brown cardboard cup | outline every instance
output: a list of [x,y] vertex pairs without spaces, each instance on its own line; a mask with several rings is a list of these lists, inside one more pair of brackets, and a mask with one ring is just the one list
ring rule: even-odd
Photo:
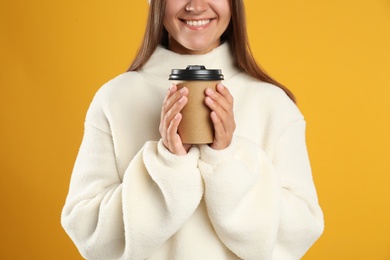
[[187,81],[177,84],[178,88],[187,87],[189,91],[188,98],[188,102],[182,111],[182,119],[178,129],[178,132],[181,138],[183,143],[190,144],[205,144],[212,143],[214,138],[214,128],[210,116],[211,110],[204,104],[205,96],[205,92],[206,88],[210,88],[215,91],[216,86],[219,81]]
[[206,96],[204,91],[208,88],[215,90],[217,84],[224,78],[220,70],[207,70],[204,66],[198,65],[190,65],[184,70],[173,69],[169,79],[172,80],[176,80],[178,88],[187,87],[189,91],[188,98],[188,102],[181,112],[182,114],[182,119],[177,130],[183,143],[188,144],[208,144],[213,142],[214,136],[214,127],[210,117],[211,110],[208,107],[204,102]]

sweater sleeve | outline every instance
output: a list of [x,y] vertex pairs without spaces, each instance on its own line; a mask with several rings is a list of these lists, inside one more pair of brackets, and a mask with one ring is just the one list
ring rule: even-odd
[[172,235],[176,232],[193,213],[200,202],[203,192],[203,183],[197,165],[199,154],[198,148],[193,147],[187,155],[178,157],[169,153],[161,142],[147,142],[129,164],[122,179],[118,172],[112,136],[108,133],[86,122],[84,136],[72,175],[69,191],[62,213],[62,225],[79,250],[83,257],[90,259],[144,259],[148,257]]
[[242,259],[279,259],[283,260],[300,259],[313,243],[318,239],[323,229],[323,215],[318,203],[305,144],[305,123],[303,119],[288,127],[277,143],[272,160],[257,144],[241,137],[235,137],[232,143],[227,149],[220,151],[213,150],[206,145],[200,147],[201,155],[199,165],[205,184],[205,199],[209,216],[219,237],[229,249]]

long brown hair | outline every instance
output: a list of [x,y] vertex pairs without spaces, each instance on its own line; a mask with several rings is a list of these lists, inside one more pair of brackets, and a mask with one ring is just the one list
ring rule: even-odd
[[[252,77],[264,82],[270,83],[279,87],[296,103],[295,97],[290,90],[267,74],[257,63],[252,53],[248,40],[244,5],[243,0],[231,0],[231,9],[232,15],[230,23],[227,29],[221,37],[221,41],[228,41],[229,45],[238,67]],[[168,33],[163,25],[163,17],[165,10],[165,0],[152,0],[150,3],[149,13],[143,41],[128,71],[138,71],[147,62],[153,53],[160,44],[168,48]]]

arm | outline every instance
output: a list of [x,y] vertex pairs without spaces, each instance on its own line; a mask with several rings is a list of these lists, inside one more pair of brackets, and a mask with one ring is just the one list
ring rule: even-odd
[[227,149],[219,151],[214,150],[207,146],[201,146],[201,158],[199,165],[205,184],[205,199],[210,218],[218,235],[228,248],[243,259],[299,259],[322,233],[323,227],[323,221],[322,212],[318,204],[305,144],[305,124],[303,119],[296,122],[288,128],[278,142],[271,159],[257,144],[243,138],[236,137]]
[[62,225],[76,245],[83,256],[89,259],[120,259],[124,257],[132,259],[144,259],[149,256],[183,225],[196,209],[203,193],[203,186],[197,165],[199,150],[195,147],[191,149],[187,155],[179,157],[171,154],[161,142],[147,142],[130,163],[125,172],[122,181],[118,171],[112,135],[86,122],[84,136],[73,172],[68,196],[62,214]]

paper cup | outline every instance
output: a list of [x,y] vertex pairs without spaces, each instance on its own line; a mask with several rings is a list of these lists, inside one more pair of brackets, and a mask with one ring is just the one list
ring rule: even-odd
[[187,87],[189,91],[188,98],[188,102],[181,112],[182,114],[182,119],[178,128],[178,133],[180,136],[183,143],[188,144],[208,144],[213,142],[214,136],[214,128],[210,116],[211,111],[204,102],[205,98],[205,91],[208,87],[215,91],[217,84],[224,78],[220,70],[206,70],[204,66],[194,65],[196,66],[189,66],[184,70],[173,69],[169,79],[171,80],[175,80],[178,88]]

